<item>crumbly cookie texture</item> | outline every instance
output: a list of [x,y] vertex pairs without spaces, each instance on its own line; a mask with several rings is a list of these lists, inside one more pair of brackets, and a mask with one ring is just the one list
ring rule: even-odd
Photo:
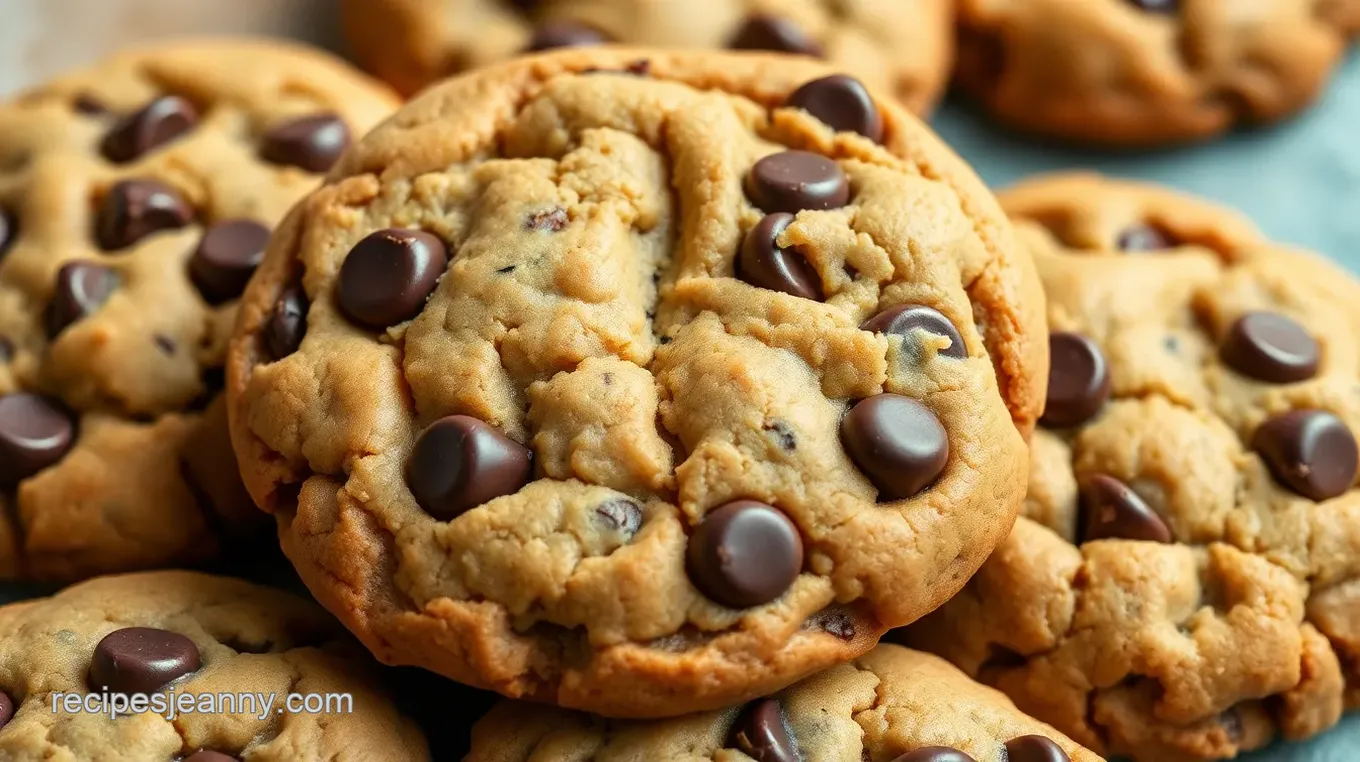
[[847,0],[832,4],[808,0],[706,0],[702,5],[664,0],[347,0],[341,4],[345,31],[358,59],[369,69],[408,95],[451,74],[532,51],[609,43],[665,48],[766,50],[814,56],[875,88],[893,93],[917,114],[928,114],[943,91],[953,62],[954,0]]
[[604,719],[578,712],[506,701],[494,708],[473,729],[472,749],[465,762],[573,762],[639,760],[671,760],[675,762],[797,762],[805,759],[845,762],[1095,762],[1101,759],[1049,726],[1024,715],[1001,693],[976,683],[938,657],[892,645],[882,645],[849,663],[838,665],[775,694],[743,706],[668,720],[637,721]]
[[[97,760],[128,762],[181,759],[187,762],[308,762],[339,759],[410,762],[429,759],[424,737],[410,720],[401,715],[380,688],[375,664],[319,607],[288,594],[229,578],[179,571],[139,573],[98,578],[71,587],[54,596],[0,607],[0,758],[14,762]],[[274,694],[275,702],[268,713],[247,706],[217,713],[128,713],[113,719],[106,713],[69,712],[61,695],[105,692],[144,693],[184,704],[176,695]],[[285,704],[287,695],[331,697],[335,710],[307,714]]]
[[1229,758],[1279,735],[1299,739],[1329,728],[1355,699],[1360,669],[1360,491],[1354,488],[1360,415],[1360,358],[1354,338],[1360,326],[1360,284],[1323,259],[1270,244],[1234,214],[1170,191],[1091,176],[1059,176],[1032,181],[1001,196],[1035,257],[1048,294],[1053,356],[1047,412],[1033,440],[1030,492],[1013,533],[958,597],[905,633],[908,643],[945,655],[970,673],[1008,693],[1020,707],[1095,750],[1151,762]]
[[959,83],[999,120],[1028,132],[1093,143],[1150,146],[1206,139],[1241,124],[1257,124],[1281,119],[1310,106],[1329,79],[1350,40],[1360,31],[1360,3],[1355,0],[1120,0],[1108,2],[1073,2],[1069,0],[959,0]]
[[326,183],[285,220],[246,296],[227,366],[233,437],[251,495],[278,519],[283,546],[311,589],[384,661],[414,664],[500,692],[623,717],[671,715],[740,702],[867,651],[888,626],[912,621],[953,595],[1008,530],[1023,493],[1027,434],[1040,407],[1048,361],[1038,280],[994,201],[967,168],[907,112],[814,62],[775,56],[595,49],[522,59],[454,80],[428,92],[352,149]]
[[103,572],[204,561],[218,552],[218,531],[246,526],[258,515],[240,482],[227,432],[225,402],[214,402],[237,303],[273,225],[319,178],[349,140],[396,108],[388,89],[322,53],[272,42],[203,40],[128,52],[0,104],[0,577],[75,579]]

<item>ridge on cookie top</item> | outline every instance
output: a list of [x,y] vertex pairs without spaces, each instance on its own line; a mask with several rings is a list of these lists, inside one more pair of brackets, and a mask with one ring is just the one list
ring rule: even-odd
[[527,58],[478,71],[431,89],[357,144],[280,228],[246,297],[227,366],[233,438],[251,495],[278,520],[283,548],[313,592],[385,662],[417,665],[500,693],[621,716],[671,715],[741,702],[868,651],[887,627],[912,621],[950,597],[1005,535],[1024,488],[1025,438],[1037,417],[1047,364],[1041,299],[1031,266],[993,200],[968,169],[902,108],[813,62],[779,56],[594,49]]
[[1301,739],[1327,730],[1356,699],[1360,660],[1360,490],[1356,489],[1360,356],[1354,340],[1360,324],[1360,282],[1321,258],[1269,242],[1234,213],[1167,189],[1087,175],[1063,175],[1029,181],[1000,196],[1034,255],[1048,295],[1052,361],[1047,410],[1033,439],[1029,493],[1014,531],[957,598],[904,632],[905,642],[943,655],[1093,750],[1143,761],[1227,759],[1276,737]]

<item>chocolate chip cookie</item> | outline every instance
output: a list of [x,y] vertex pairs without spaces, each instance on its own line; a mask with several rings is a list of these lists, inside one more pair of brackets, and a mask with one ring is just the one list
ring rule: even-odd
[[1341,59],[1348,41],[1360,30],[1360,3],[1355,0],[1108,0],[1104,2],[1073,2],[1069,0],[958,0],[960,39],[957,81],[1000,121],[1032,133],[1085,142],[1132,146],[1150,146],[1206,139],[1238,125],[1273,122],[1311,105]]
[[669,48],[756,50],[785,52],[822,58],[872,87],[892,92],[918,114],[928,114],[944,88],[953,59],[954,0],[845,0],[832,4],[808,0],[707,0],[699,5],[673,0],[346,0],[342,5],[345,32],[360,62],[408,95],[450,74],[527,52],[612,43]]
[[838,665],[775,694],[738,707],[670,720],[634,721],[601,719],[582,713],[505,701],[474,726],[472,748],[465,762],[527,762],[540,759],[561,762],[585,762],[598,759],[681,760],[688,762],[755,759],[764,762],[798,762],[803,759],[902,762],[1097,762],[1100,758],[1050,727],[1019,712],[1003,694],[974,682],[940,658],[892,645],[882,645],[849,663]]
[[1360,492],[1355,486],[1360,408],[1360,283],[1323,259],[1267,242],[1244,219],[1212,205],[1162,189],[1088,176],[1062,176],[1033,181],[1002,196],[1034,254],[1049,298],[1052,367],[1046,411],[1034,439],[1029,494],[1014,532],[956,599],[906,632],[909,643],[946,655],[970,673],[1008,693],[1019,706],[1095,750],[1151,762],[1229,758],[1274,737],[1303,738],[1329,728],[1360,696]]
[[[14,762],[65,759],[69,760],[223,762],[234,760],[304,762],[338,759],[414,762],[430,758],[423,737],[380,690],[373,661],[318,607],[288,594],[233,579],[188,572],[148,572],[92,579],[51,597],[0,607],[0,758]],[[126,711],[115,718],[93,700],[103,694],[146,694],[150,711]],[[226,697],[241,704],[228,707]]]
[[309,586],[383,661],[414,664],[500,692],[618,716],[670,715],[742,702],[868,650],[887,627],[912,621],[950,597],[1007,532],[1024,490],[1025,442],[1044,393],[1047,343],[1036,276],[994,201],[965,167],[906,111],[815,62],[768,56],[593,49],[521,59],[459,78],[429,91],[349,151],[327,182],[284,221],[247,293],[227,364],[233,437],[251,495],[278,519],[283,546]]
[[273,43],[237,40],[188,43],[124,53],[89,70],[68,75],[0,106],[0,577],[79,578],[100,572],[202,561],[217,554],[216,530],[242,526],[258,515],[239,481],[227,433],[224,402],[214,403],[236,304],[263,251],[271,226],[310,188],[349,142],[396,106],[386,89],[324,54]]

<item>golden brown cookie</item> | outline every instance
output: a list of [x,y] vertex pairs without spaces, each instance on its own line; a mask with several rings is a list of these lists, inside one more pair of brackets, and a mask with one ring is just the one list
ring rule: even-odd
[[75,579],[100,572],[204,561],[218,552],[217,530],[245,525],[257,514],[239,482],[227,433],[224,403],[214,403],[237,300],[262,253],[270,228],[310,188],[348,142],[395,108],[388,90],[325,54],[273,42],[202,40],[123,53],[90,69],[58,79],[0,106],[0,576]]
[[[75,585],[54,596],[0,607],[0,757],[8,762],[59,760],[226,762],[319,762],[338,759],[417,762],[430,758],[422,734],[382,693],[373,661],[317,606],[288,594],[233,579],[179,571],[103,577]],[[142,710],[126,710],[111,718],[109,707],[143,693]]]
[[737,707],[674,719],[645,721],[608,720],[577,712],[503,701],[474,726],[472,748],[465,762],[573,762],[639,760],[666,760],[670,762],[798,762],[805,759],[835,762],[1099,762],[1100,758],[1050,727],[1019,712],[1006,696],[972,681],[940,658],[896,646],[882,645],[849,663],[838,665],[802,681],[777,694]]
[[1340,60],[1347,43],[1360,29],[1360,1],[1348,0],[958,0],[960,38],[957,81],[1000,121],[1028,132],[1084,142],[1132,146],[1150,146],[1206,139],[1238,125],[1271,122],[1295,114],[1313,102]]
[[1030,492],[1014,532],[958,597],[905,633],[908,643],[945,655],[969,673],[1009,694],[1019,706],[1097,751],[1149,761],[1222,759],[1262,745],[1275,735],[1299,739],[1329,728],[1356,698],[1360,659],[1360,490],[1355,489],[1360,390],[1360,283],[1322,258],[1272,245],[1234,213],[1168,190],[1082,174],[1037,179],[1002,195],[1037,263],[1049,300],[1052,362],[1047,410],[1033,439]]
[[621,716],[671,715],[740,702],[867,651],[887,627],[914,620],[952,595],[1008,530],[1023,493],[1026,434],[1035,418],[1047,368],[1041,296],[1031,266],[994,202],[971,172],[906,111],[812,61],[773,56],[600,49],[516,60],[431,89],[359,144],[283,225],[247,295],[228,363],[233,437],[251,495],[278,519],[284,548],[314,593],[386,662],[414,664],[503,693]]
[[608,43],[666,48],[770,50],[815,56],[874,88],[892,92],[917,114],[928,114],[944,89],[953,60],[953,0],[846,0],[833,4],[804,0],[701,0],[698,4],[673,0],[346,0],[342,5],[345,32],[361,63],[408,95],[451,74],[530,51]]

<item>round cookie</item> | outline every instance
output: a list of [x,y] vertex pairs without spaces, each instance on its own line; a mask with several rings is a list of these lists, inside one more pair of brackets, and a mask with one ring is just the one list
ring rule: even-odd
[[892,92],[917,114],[928,114],[944,90],[953,59],[954,0],[913,0],[907,4],[888,0],[846,0],[833,6],[812,0],[707,0],[701,5],[665,0],[347,0],[341,4],[345,31],[357,57],[365,66],[407,95],[451,74],[530,51],[608,43],[666,48],[770,50],[816,56],[876,89]]
[[[278,519],[283,547],[313,592],[385,662],[413,664],[499,692],[617,716],[658,716],[732,705],[867,651],[887,627],[912,621],[950,597],[1005,535],[1023,493],[1025,442],[1041,402],[1047,365],[1042,300],[1032,268],[995,203],[968,169],[908,113],[811,62],[772,56],[599,49],[521,59],[461,77],[429,91],[364,140],[282,225],[246,297],[227,365],[233,437],[251,495]],[[798,92],[841,110],[788,108]],[[874,135],[832,131],[816,114]]]
[[1348,41],[1360,30],[1360,4],[1352,0],[1110,0],[1106,2],[1073,2],[1069,0],[958,0],[959,56],[956,80],[1000,121],[1030,133],[1083,142],[1127,146],[1152,146],[1206,139],[1239,125],[1271,122],[1299,112],[1313,102],[1341,59]]
[[[0,706],[7,700],[13,711],[8,719],[0,711],[0,757],[8,760],[97,759],[109,762],[141,762],[152,759],[219,762],[249,758],[253,762],[307,762],[346,758],[415,762],[430,759],[423,736],[381,690],[376,665],[321,609],[292,595],[229,578],[177,571],[148,572],[98,578],[71,587],[53,596],[0,607]],[[96,704],[73,711],[89,694],[102,693],[159,696],[155,709],[112,717]],[[231,712],[162,711],[161,706],[183,708],[190,699],[248,694],[274,698],[267,711],[244,703]],[[307,713],[287,702],[291,693],[318,707],[321,712]]]
[[905,632],[906,642],[945,655],[970,674],[1005,691],[1025,710],[1099,752],[1151,762],[1228,758],[1280,736],[1302,739],[1330,727],[1360,693],[1360,489],[1355,489],[1360,373],[1360,283],[1322,258],[1272,245],[1235,214],[1171,191],[1083,174],[1037,179],[1002,195],[1037,263],[1048,294],[1052,362],[1047,411],[1033,439],[1030,490],[1015,530],[958,597]]
[[201,40],[128,52],[0,104],[0,577],[74,579],[102,572],[205,561],[218,553],[217,530],[244,527],[258,515],[239,481],[228,437],[224,402],[214,402],[238,298],[262,254],[271,227],[318,179],[346,143],[396,107],[388,90],[326,54],[273,42]]
[[555,708],[526,706],[509,700],[498,705],[474,726],[471,751],[464,762],[526,762],[551,759],[557,762],[587,762],[591,760],[672,760],[676,762],[797,762],[804,759],[851,762],[1097,762],[1100,758],[1050,727],[1019,712],[1003,694],[976,683],[940,658],[892,645],[882,645],[851,662],[833,667],[773,695],[742,706],[669,720],[610,720]]

